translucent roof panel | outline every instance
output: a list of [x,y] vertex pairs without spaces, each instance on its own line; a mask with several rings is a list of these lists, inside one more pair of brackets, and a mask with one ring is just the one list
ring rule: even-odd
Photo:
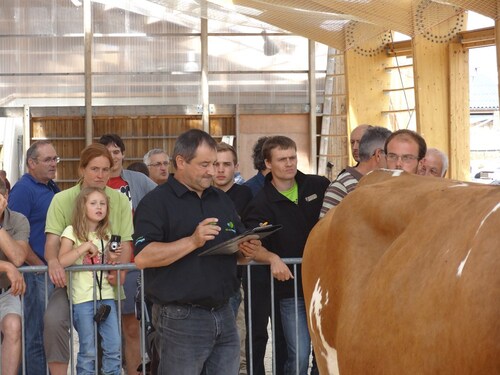
[[209,65],[209,71],[261,71],[308,70],[308,40],[300,37],[287,35],[285,36],[268,34],[264,32],[258,35],[244,35],[240,36],[226,35],[208,36]]
[[148,36],[136,36],[132,37],[120,36],[106,36],[94,38],[93,63],[93,72],[98,73],[142,73],[165,72],[171,73],[199,71],[200,47],[200,36],[159,35],[154,37]]
[[94,25],[93,33],[111,34],[109,33],[128,34],[140,33],[149,35],[156,34],[200,34],[200,17],[196,17],[177,9],[171,8],[145,1],[101,1],[94,1],[92,6]]
[[230,74],[210,74],[209,81],[210,103],[217,104],[301,104],[309,102],[308,95],[308,77],[307,73],[234,73]]
[[[466,8],[491,19],[497,19],[497,0],[276,0],[91,0],[93,42],[92,51],[93,93],[97,99],[111,102],[114,97],[119,105],[137,97],[143,103],[200,103],[201,39],[201,19],[208,19],[208,62],[211,96],[215,102],[230,102],[245,103],[249,100],[262,101],[264,97],[296,103],[307,103],[308,38],[324,44],[317,46],[316,71],[325,71],[327,45],[342,51],[367,43],[377,45],[385,42],[389,30],[411,37],[462,14]],[[82,0],[5,0],[0,8],[0,103],[27,103],[34,100],[82,100],[84,95],[84,34]],[[236,87],[238,76],[243,80],[249,87]],[[227,77],[229,90],[225,93],[222,77]]]
[[28,36],[43,35],[60,36],[83,32],[83,11],[82,7],[75,7],[70,0],[7,0],[2,2],[0,9],[0,35],[21,35]]

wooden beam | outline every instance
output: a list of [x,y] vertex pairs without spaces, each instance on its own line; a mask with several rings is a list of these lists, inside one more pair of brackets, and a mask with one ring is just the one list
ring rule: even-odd
[[[464,48],[476,48],[481,47],[494,46],[496,41],[495,32],[495,27],[489,27],[475,30],[464,31],[457,33],[458,39]],[[410,39],[405,41],[393,42],[387,44],[385,48],[386,54],[389,56],[411,56],[413,52],[412,43]]]
[[495,27],[484,28],[475,30],[465,31],[458,33],[459,40],[462,45],[466,48],[471,48],[491,46],[495,45]]
[[404,40],[406,41],[393,42],[386,44],[385,50],[387,55],[388,56],[392,57],[401,56],[411,56],[413,52],[412,40]]

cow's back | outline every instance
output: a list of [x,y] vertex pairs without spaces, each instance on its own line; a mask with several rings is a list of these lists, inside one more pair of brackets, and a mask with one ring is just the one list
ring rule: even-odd
[[500,253],[498,249],[500,221],[500,188],[465,184],[454,181],[408,175],[392,176],[392,172],[377,171],[362,179],[357,189],[313,228],[307,243],[303,261],[303,282],[311,334],[321,372],[330,374],[335,367],[324,358],[333,358],[334,348],[338,350],[339,366],[342,374],[445,374],[500,373]]

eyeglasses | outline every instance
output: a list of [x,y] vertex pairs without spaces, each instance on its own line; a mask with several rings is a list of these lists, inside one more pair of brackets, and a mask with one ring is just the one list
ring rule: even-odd
[[389,160],[393,162],[395,162],[399,159],[401,159],[402,163],[408,164],[415,160],[418,160],[418,157],[410,154],[400,155],[399,155],[392,153],[388,153],[386,156],[387,160]]
[[159,162],[152,164],[148,164],[148,166],[158,168],[162,166],[167,167],[171,163],[167,161],[163,161],[165,162]]
[[42,160],[38,160],[38,158],[34,159],[35,160],[42,163],[46,164],[50,164],[52,162],[58,164],[60,162],[61,158],[57,156],[52,158],[49,157]]

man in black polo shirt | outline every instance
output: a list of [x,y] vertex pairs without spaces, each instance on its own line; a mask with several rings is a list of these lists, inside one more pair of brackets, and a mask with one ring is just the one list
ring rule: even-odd
[[146,294],[153,302],[153,321],[158,334],[156,343],[160,359],[158,372],[162,374],[190,375],[197,374],[237,374],[239,367],[239,340],[234,315],[228,303],[229,298],[238,290],[238,281],[236,273],[237,258],[244,259],[252,258],[255,252],[260,249],[260,241],[255,240],[241,244],[237,254],[223,255],[197,256],[204,250],[229,239],[245,230],[229,197],[223,191],[211,187],[215,171],[214,164],[217,158],[216,143],[211,136],[200,130],[192,129],[179,136],[174,147],[172,158],[175,173],[166,183],[144,196],[134,215],[135,230],[134,239],[136,256],[135,261],[138,268],[144,268]]

